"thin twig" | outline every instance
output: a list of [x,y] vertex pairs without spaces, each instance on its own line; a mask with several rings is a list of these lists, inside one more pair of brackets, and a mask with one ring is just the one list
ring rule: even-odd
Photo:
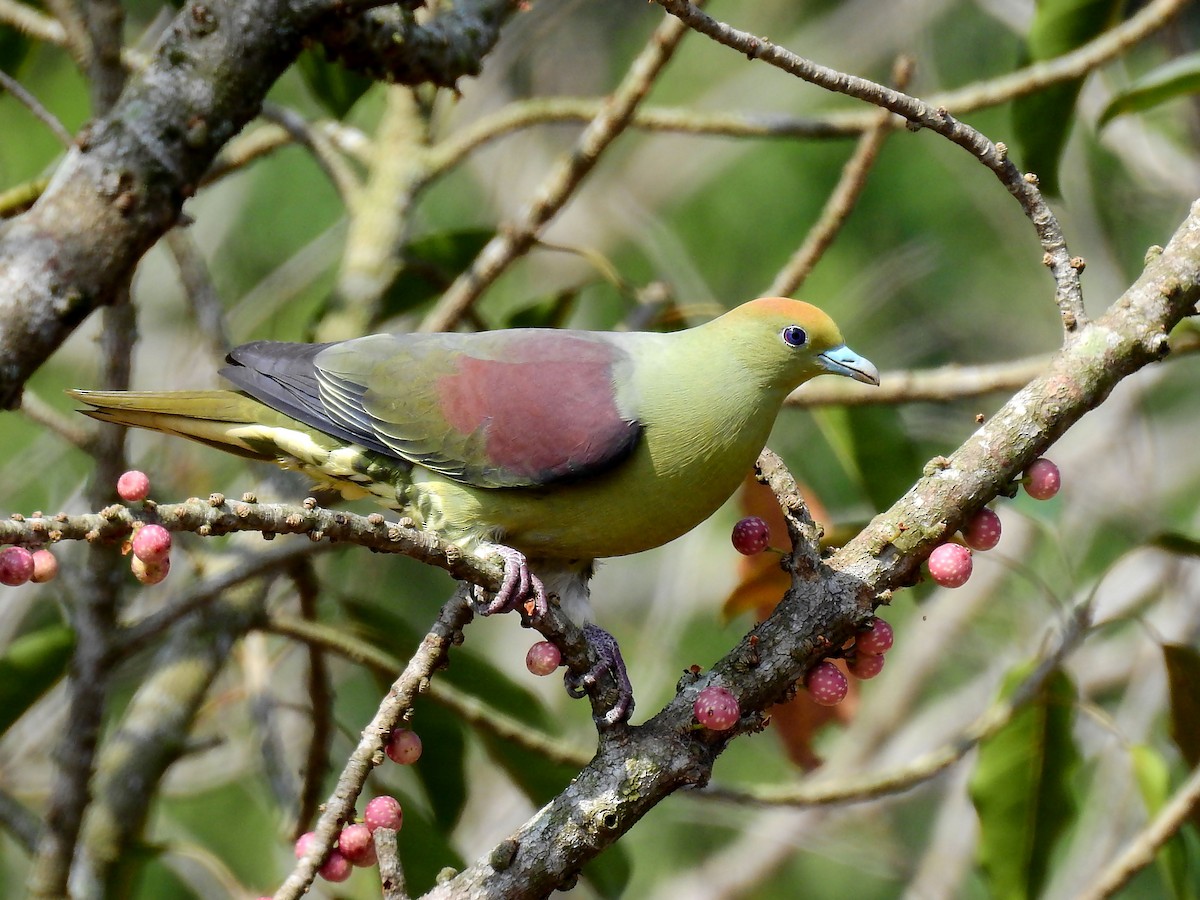
[[[875,113],[875,124],[861,136],[852,155],[843,168],[838,183],[826,202],[817,221],[809,231],[801,245],[780,271],[766,292],[767,296],[790,296],[797,292],[814,267],[840,232],[866,186],[867,177],[887,137],[891,132],[891,114],[885,110]],[[910,58],[900,57],[893,68],[893,81],[897,89],[903,90],[907,87],[914,65]]]
[[[1108,62],[1166,25],[1189,0],[1154,0],[1135,15],[1072,52],[1046,62],[1036,63],[1007,74],[928,96],[927,103],[959,115],[989,108],[1085,75]],[[856,137],[876,126],[877,114],[871,111],[835,112],[819,118],[776,113],[717,112],[645,105],[634,112],[629,128],[707,136],[782,138],[837,139]],[[434,152],[433,167],[439,171],[455,166],[467,154],[492,141],[519,130],[545,124],[585,123],[597,116],[603,102],[597,98],[555,97],[516,101],[477,120],[440,143]],[[903,124],[892,119],[887,126],[893,129]]]
[[36,845],[41,824],[40,816],[26,807],[15,797],[0,787],[0,823],[8,834],[28,853],[32,852]]
[[57,117],[55,116],[14,78],[0,69],[0,86],[26,107],[40,121],[50,130],[64,147],[72,146],[73,137]]
[[306,892],[314,877],[319,863],[333,844],[342,825],[352,818],[355,804],[368,774],[383,758],[382,750],[388,736],[439,666],[444,664],[450,647],[473,617],[469,588],[461,587],[444,606],[434,625],[384,698],[370,724],[363,730],[359,743],[348,759],[333,793],[329,798],[314,829],[315,835],[308,850],[276,893],[275,900],[294,900]]
[[382,893],[382,900],[408,900],[407,888],[404,873],[398,853],[396,832],[388,828],[379,828],[372,834],[377,856]]
[[43,399],[37,392],[27,388],[22,394],[20,412],[31,421],[50,431],[77,448],[89,452],[95,441],[95,432],[81,425],[78,418],[65,416]]
[[93,53],[90,36],[80,9],[77,5],[69,0],[46,0],[46,6],[62,28],[63,38],[63,45],[81,70],[86,74],[90,67]]
[[271,103],[263,104],[261,118],[273,123],[284,129],[296,143],[308,149],[333,186],[343,204],[352,203],[361,187],[359,179],[321,129],[314,126],[293,110]]
[[1050,270],[1056,285],[1055,297],[1065,334],[1071,335],[1087,323],[1080,282],[1081,261],[1071,258],[1059,223],[1038,189],[1036,176],[1022,174],[1007,156],[1007,148],[993,143],[979,131],[954,119],[946,108],[932,106],[924,101],[860,77],[839,72],[802,57],[765,39],[734,28],[709,16],[687,0],[656,0],[662,7],[695,30],[753,59],[759,59],[806,82],[868,102],[904,117],[911,127],[928,128],[969,152],[995,175],[1016,199],[1035,228],[1044,252],[1043,262]]
[[[431,681],[427,697],[452,712],[461,722],[543,757],[549,762],[566,766],[583,766],[593,755],[540,732],[443,681]],[[391,678],[403,665],[399,659],[354,636],[320,623],[274,614],[264,626],[270,632],[295,639],[340,655],[372,670],[378,675]]]
[[102,116],[110,110],[124,86],[126,73],[121,56],[125,18],[124,5],[118,0],[88,0],[83,6],[84,24],[87,30],[91,51],[87,61],[87,68],[93,116]]
[[1082,900],[1100,900],[1113,896],[1144,868],[1154,862],[1160,848],[1176,834],[1200,805],[1200,766],[1197,766],[1179,789],[1143,831],[1139,833],[1086,890],[1077,895]]
[[225,322],[224,309],[203,257],[191,233],[186,229],[176,227],[166,233],[165,242],[178,270],[181,284],[195,320],[198,338],[206,344],[211,355],[218,360],[223,360],[231,345]]
[[122,656],[128,656],[143,649],[178,622],[198,609],[213,602],[223,592],[247,580],[278,570],[287,569],[299,559],[332,549],[332,545],[327,543],[320,544],[289,542],[258,551],[230,568],[188,585],[171,603],[137,621],[124,625],[119,640],[114,647],[114,652]]
[[[303,771],[298,813],[293,835],[297,839],[306,829],[306,823],[311,820],[318,808],[323,784],[331,758],[331,744],[334,731],[333,712],[333,693],[328,663],[322,648],[309,644],[308,648],[308,694],[311,706],[311,732]],[[290,566],[289,574],[297,591],[302,620],[316,621],[320,585],[310,559],[305,557],[297,560]]]
[[599,113],[583,131],[571,152],[556,164],[518,220],[501,227],[498,233],[483,249],[469,268],[453,283],[421,325],[421,331],[447,331],[453,328],[477,299],[514,261],[531,247],[542,230],[570,198],[601,155],[626,128],[634,112],[670,59],[687,29],[675,21],[666,20],[659,25],[617,89],[604,103]]

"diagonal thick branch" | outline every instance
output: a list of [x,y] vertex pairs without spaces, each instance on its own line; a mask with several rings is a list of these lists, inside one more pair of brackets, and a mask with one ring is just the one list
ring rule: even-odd
[[1151,259],[1142,275],[1102,317],[1088,324],[1055,356],[1046,372],[1026,386],[949,458],[938,460],[907,494],[828,560],[815,562],[805,549],[790,560],[794,584],[773,615],[750,633],[706,675],[682,681],[676,697],[648,722],[604,734],[596,757],[563,792],[484,857],[425,896],[440,899],[547,895],[630,829],[646,812],[681,787],[706,784],[715,759],[734,735],[694,728],[692,705],[701,688],[722,683],[739,698],[745,731],[759,725],[756,714],[782,698],[807,668],[850,635],[857,624],[895,589],[914,581],[924,556],[971,512],[994,497],[1075,422],[1102,403],[1119,381],[1164,356],[1168,330],[1193,311],[1200,296],[1200,206],[1198,202],[1161,255]]

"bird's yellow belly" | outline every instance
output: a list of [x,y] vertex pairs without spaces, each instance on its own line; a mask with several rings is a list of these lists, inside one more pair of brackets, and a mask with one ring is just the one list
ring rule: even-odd
[[586,559],[625,555],[657,547],[682,535],[710,516],[736,489],[754,462],[754,454],[739,456],[705,468],[699,472],[656,473],[649,459],[638,455],[610,473],[543,489],[511,489],[479,490],[435,476],[414,480],[414,491],[423,497],[418,503],[426,526],[439,530],[442,523],[478,523],[477,538],[508,544],[532,557]]

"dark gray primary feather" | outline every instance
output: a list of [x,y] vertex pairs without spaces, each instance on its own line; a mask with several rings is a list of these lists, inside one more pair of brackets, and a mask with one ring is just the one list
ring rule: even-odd
[[222,368],[220,374],[240,389],[266,405],[322,432],[395,458],[400,458],[371,431],[354,427],[343,418],[333,419],[321,397],[315,360],[317,355],[332,344],[326,343],[300,343],[269,341],[256,341],[234,348],[226,358],[230,365]]

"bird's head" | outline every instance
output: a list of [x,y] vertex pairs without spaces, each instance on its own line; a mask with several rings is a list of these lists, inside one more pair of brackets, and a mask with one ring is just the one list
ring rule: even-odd
[[867,384],[878,385],[878,371],[872,363],[847,347],[837,326],[829,316],[811,304],[786,298],[761,298],[743,304],[710,323],[723,331],[723,342],[730,351],[744,355],[746,366],[787,391],[820,374],[838,374]]

